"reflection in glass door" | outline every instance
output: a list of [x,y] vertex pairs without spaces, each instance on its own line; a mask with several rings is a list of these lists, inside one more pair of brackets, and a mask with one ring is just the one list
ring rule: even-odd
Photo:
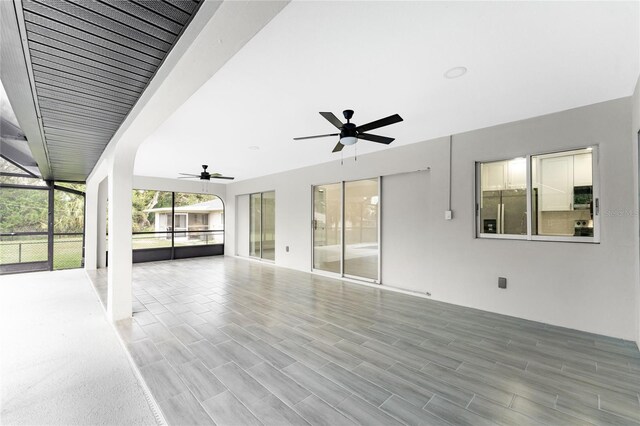
[[346,276],[379,282],[379,178],[363,180],[316,186],[313,189],[313,269],[335,273]]
[[274,261],[275,259],[275,191],[269,192],[250,194],[250,237],[249,256]]
[[261,228],[261,203],[261,193],[250,194],[250,238],[249,255],[252,257],[261,257],[261,237],[262,233]]
[[262,238],[261,245],[262,250],[261,253],[261,258],[269,260],[275,260],[275,192],[271,191],[272,192],[266,192],[262,194],[262,205],[261,212],[262,216],[261,231]]
[[313,203],[314,207],[313,226],[313,268],[329,272],[341,273],[341,236],[342,232],[341,225],[341,183],[335,184],[314,186]]
[[379,256],[378,243],[378,207],[379,197],[378,178],[347,182],[345,182],[344,205],[344,221],[345,225],[344,234],[344,275],[359,277],[377,281]]

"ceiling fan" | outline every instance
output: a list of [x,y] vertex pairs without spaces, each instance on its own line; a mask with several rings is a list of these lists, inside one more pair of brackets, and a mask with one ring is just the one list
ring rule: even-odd
[[203,170],[200,174],[196,174],[178,173],[183,176],[177,178],[180,179],[192,179],[197,178],[201,180],[205,180],[209,181],[211,179],[222,179],[233,180],[235,177],[230,177],[224,176],[219,173],[211,173],[207,172],[208,165],[202,165]]
[[347,122],[343,124],[332,112],[320,112],[321,115],[338,129],[340,133],[327,134],[321,135],[294,138],[294,140],[300,140],[333,136],[339,136],[340,138],[338,143],[335,147],[332,152],[340,152],[345,146],[355,144],[360,139],[389,145],[395,139],[393,138],[366,133],[367,131],[390,125],[404,120],[397,114],[392,115],[363,125],[357,126],[349,121],[354,115],[354,110],[344,110],[343,114]]

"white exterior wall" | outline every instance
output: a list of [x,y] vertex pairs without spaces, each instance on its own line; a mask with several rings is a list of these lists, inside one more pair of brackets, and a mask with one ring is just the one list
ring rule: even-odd
[[216,212],[211,212],[209,213],[208,224],[208,229],[213,230],[219,230],[224,228],[224,216],[223,212],[215,211]]
[[[276,189],[276,265],[306,271],[311,270],[311,185],[430,169],[412,182],[410,188],[398,181],[382,194],[383,238],[391,238],[385,230],[401,229],[401,222],[411,218],[417,228],[402,239],[401,256],[392,257],[392,244],[383,248],[383,285],[399,286],[423,293],[430,292],[433,299],[596,333],[634,340],[638,337],[638,218],[633,214],[617,214],[636,210],[635,174],[633,152],[628,143],[631,129],[632,99],[626,98],[457,135],[453,141],[452,197],[453,221],[444,221],[448,200],[448,137],[385,150],[353,159],[346,158],[342,167],[339,161],[229,184],[226,189],[227,201],[226,253],[245,255],[248,244],[248,198],[240,195]],[[601,197],[601,244],[475,239],[474,181],[474,163],[581,147],[599,145]],[[386,196],[397,205],[422,208],[425,221],[416,213],[384,217]],[[508,277],[508,290],[497,288],[497,276]],[[331,149],[330,141],[318,140]],[[390,185],[398,178],[388,177]]]
[[166,232],[167,228],[168,219],[170,219],[171,213],[166,213],[154,212],[154,230],[157,232]]
[[[638,151],[640,143],[640,78],[639,76],[632,99],[632,117],[631,140],[632,154],[634,177],[633,182],[634,186],[633,193],[633,211],[636,217],[635,222],[636,227],[633,232],[634,236],[638,237],[640,233],[640,209],[639,202],[640,184],[638,179],[640,174],[639,153]],[[636,268],[635,272],[636,296],[636,343],[640,348],[640,269]],[[640,244],[636,242],[633,253],[637,260],[640,256]]]
[[[227,213],[228,218],[233,217],[237,224],[235,231],[235,239],[236,243],[235,248],[232,247],[227,249],[226,253],[234,253],[239,256],[249,257],[250,214],[249,210],[250,206],[250,199],[249,195],[239,195],[234,199],[236,207],[235,216],[230,208]],[[230,240],[232,235],[228,228],[226,232],[227,236],[226,241]],[[276,208],[276,221],[278,216],[278,212]],[[227,227],[231,226],[228,220]]]
[[[428,241],[439,221],[431,221],[430,171],[422,171],[393,175],[382,178],[380,212],[382,220],[381,233],[381,282],[385,285],[423,293],[429,290],[429,273],[422,268],[415,267],[418,263],[433,256],[432,247]],[[416,244],[406,244],[405,241],[416,241]]]

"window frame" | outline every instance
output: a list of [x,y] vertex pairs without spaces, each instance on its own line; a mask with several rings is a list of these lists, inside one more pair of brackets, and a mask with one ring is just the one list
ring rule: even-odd
[[[479,239],[559,242],[600,244],[601,226],[600,220],[602,208],[600,194],[599,151],[599,145],[595,144],[575,148],[571,148],[553,151],[547,151],[517,156],[510,158],[492,159],[480,161],[475,161],[474,210],[474,238]],[[592,237],[578,236],[536,235],[532,234],[532,195],[533,191],[532,158],[537,156],[554,155],[561,156],[576,151],[588,150],[589,148],[592,156],[592,188],[594,205],[593,210],[593,224],[594,232]],[[515,234],[495,234],[482,232],[480,208],[481,204],[482,186],[481,165],[504,161],[509,161],[522,157],[526,159],[526,191],[527,233],[523,235]]]

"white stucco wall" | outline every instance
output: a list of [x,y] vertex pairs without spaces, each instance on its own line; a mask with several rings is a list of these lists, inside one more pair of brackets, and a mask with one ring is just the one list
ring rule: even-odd
[[[316,184],[392,175],[430,168],[428,172],[407,177],[409,188],[390,176],[388,194],[382,193],[382,204],[388,198],[409,208],[414,205],[424,209],[425,220],[421,222],[416,213],[382,218],[383,237],[388,238],[385,229],[399,229],[399,222],[409,218],[419,225],[411,235],[407,234],[401,243],[402,256],[392,257],[387,246],[383,247],[383,285],[392,285],[431,294],[433,299],[572,328],[633,340],[638,337],[638,218],[633,214],[616,214],[620,212],[636,211],[634,152],[628,143],[632,127],[632,98],[625,98],[457,135],[453,141],[452,204],[454,220],[444,221],[448,200],[448,137],[390,149],[352,159],[346,158],[343,165],[338,161],[230,184],[226,189],[227,202],[226,253],[245,254],[244,238],[248,224],[235,222],[248,220],[248,202],[238,209],[235,202],[245,200],[239,195],[276,189],[276,265],[306,271],[311,269],[311,186]],[[601,244],[491,240],[474,238],[474,162],[514,158],[523,155],[583,147],[599,145],[601,197]],[[497,286],[497,276],[508,277],[508,289],[500,290]]]
[[249,195],[239,195],[235,200],[235,215],[233,223],[235,224],[234,234],[228,231],[227,234],[231,236],[235,234],[235,251],[226,251],[230,254],[234,253],[239,256],[248,257],[250,248],[249,246],[250,230],[250,215],[249,211],[250,203],[250,199]]
[[[631,139],[630,143],[632,150],[632,155],[634,175],[633,183],[634,185],[634,204],[633,204],[636,217],[635,223],[636,227],[634,230],[633,235],[637,237],[640,235],[640,208],[639,201],[640,183],[638,179],[640,176],[639,151],[640,139],[640,78],[639,76],[632,99],[632,116]],[[635,279],[636,287],[636,343],[640,348],[640,269],[636,268],[636,275]],[[635,244],[635,259],[640,258],[640,249],[639,244]]]

